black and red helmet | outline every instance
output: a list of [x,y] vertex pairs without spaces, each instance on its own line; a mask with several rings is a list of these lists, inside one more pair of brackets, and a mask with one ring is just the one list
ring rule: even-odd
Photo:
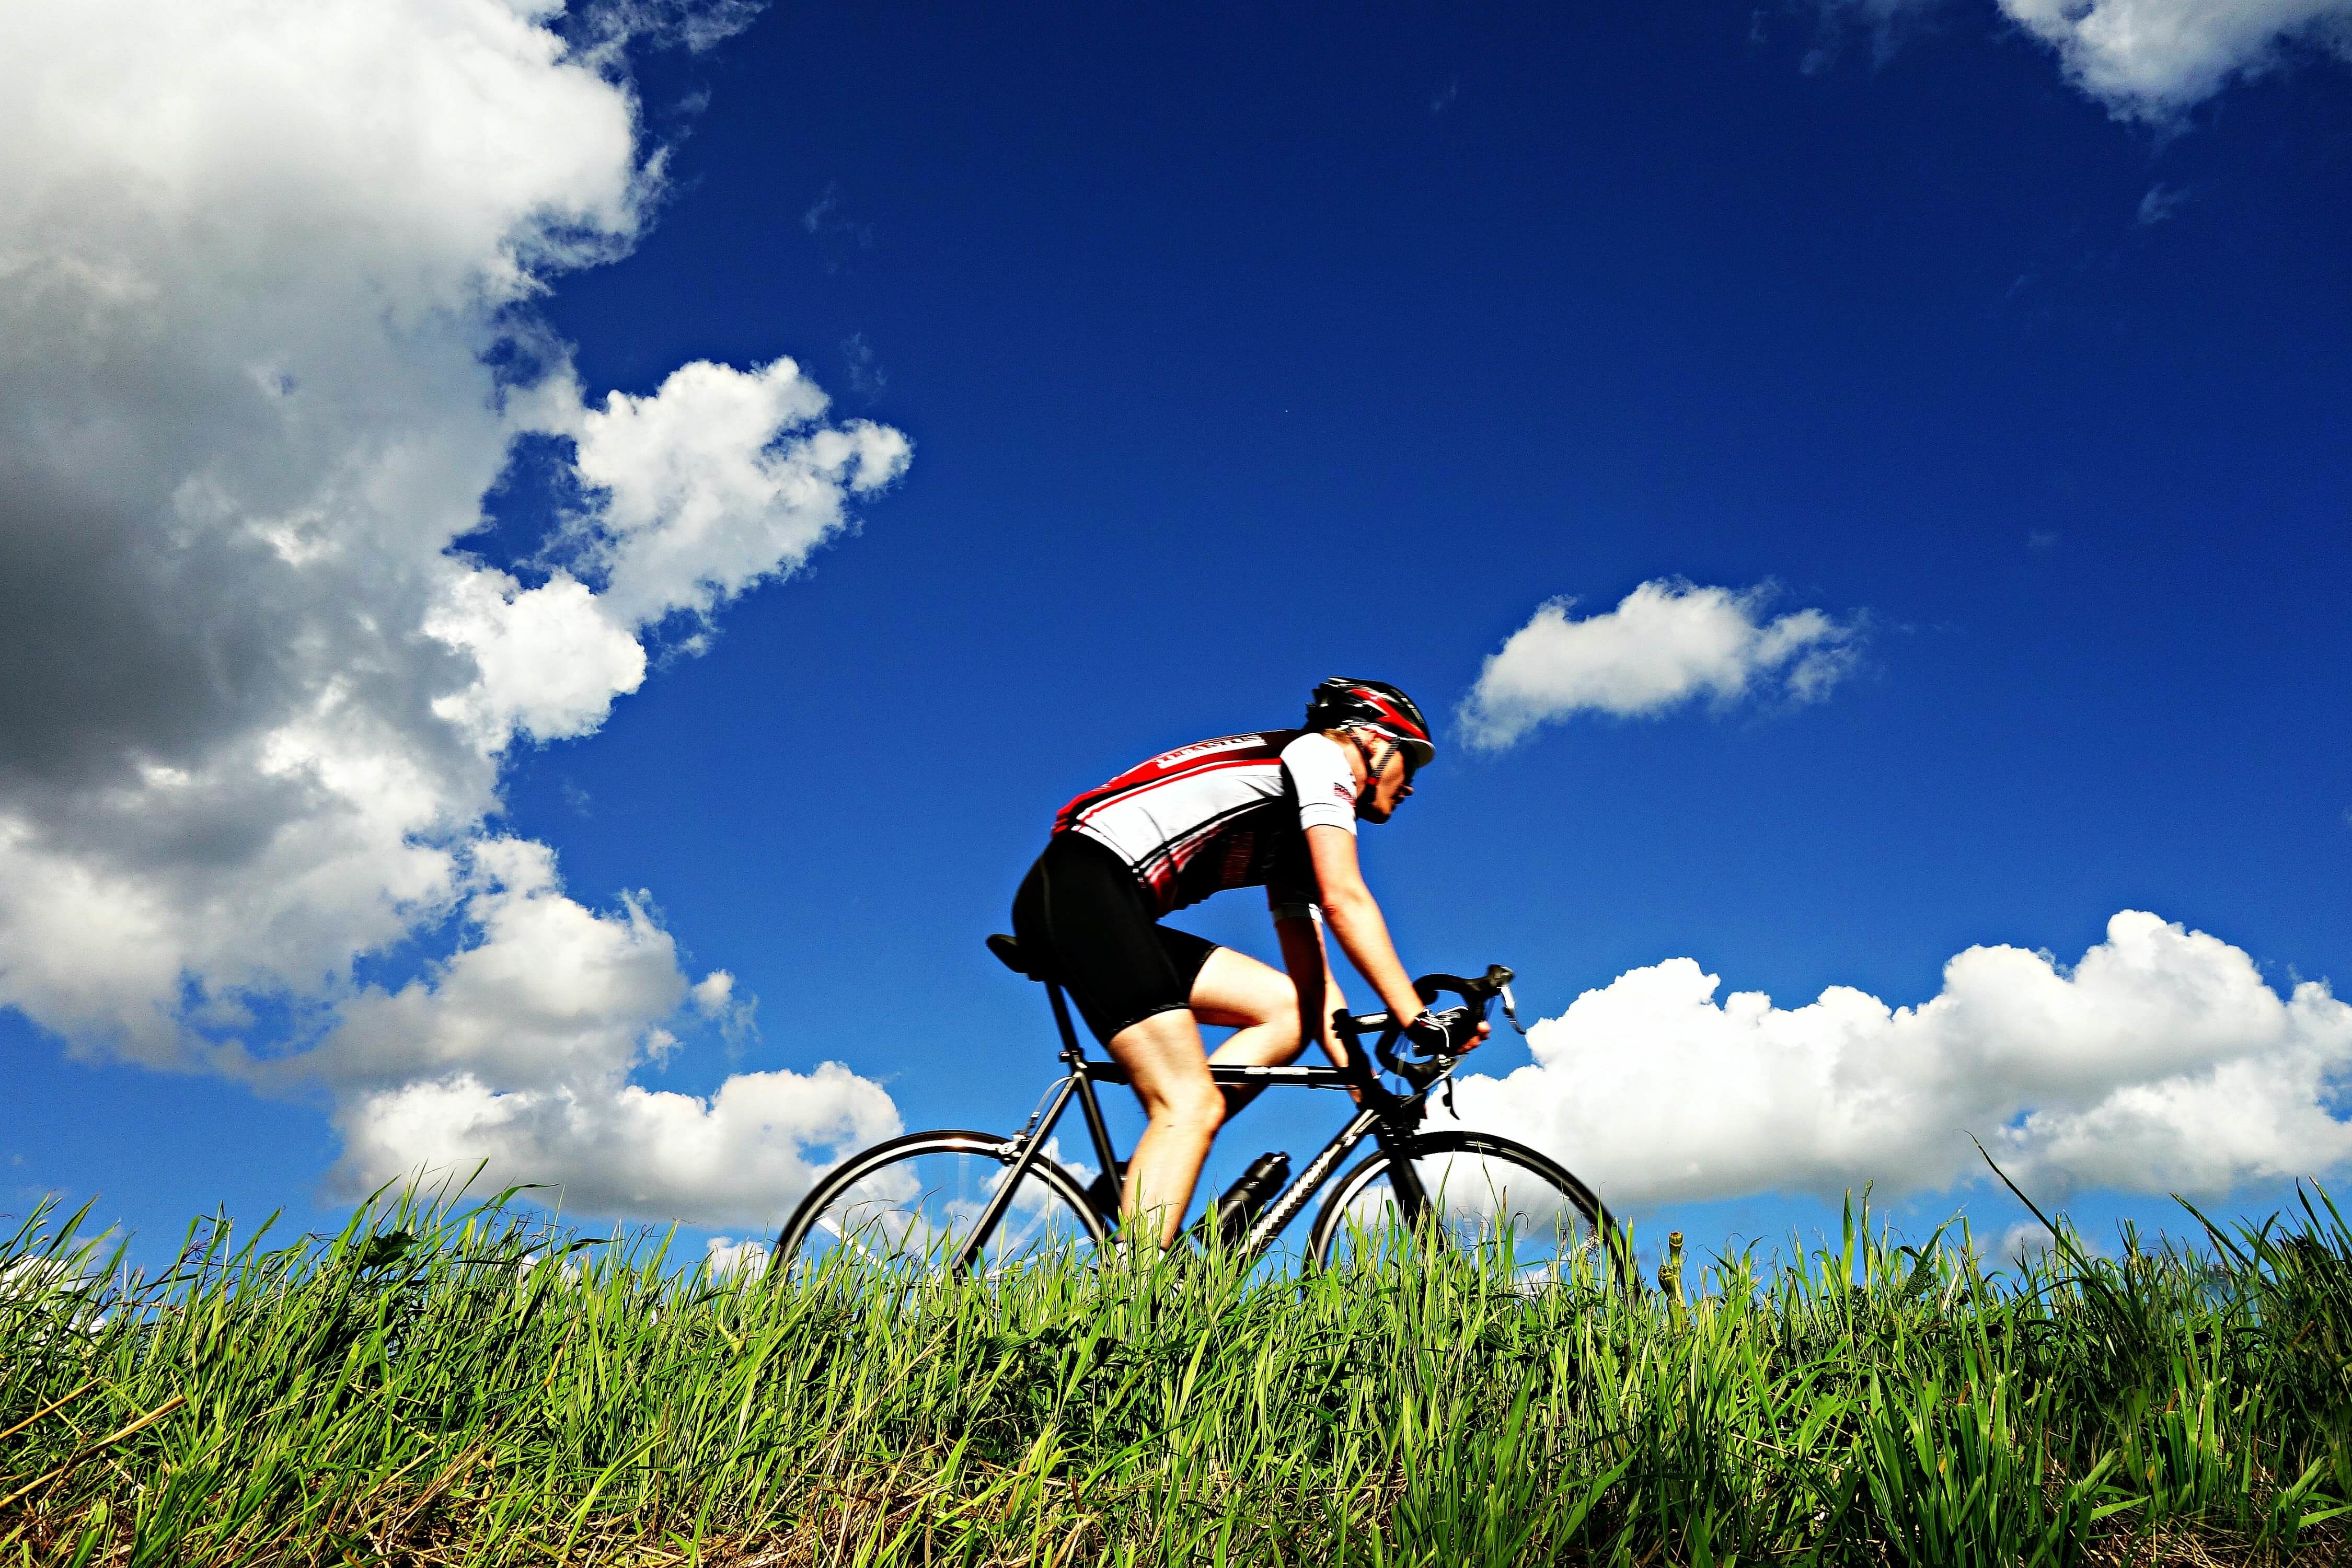
[[1379,731],[1404,750],[1416,771],[1433,759],[1434,750],[1427,722],[1414,702],[1396,687],[1381,681],[1349,678],[1332,678],[1323,681],[1311,692],[1304,727],[1316,730],[1363,727]]

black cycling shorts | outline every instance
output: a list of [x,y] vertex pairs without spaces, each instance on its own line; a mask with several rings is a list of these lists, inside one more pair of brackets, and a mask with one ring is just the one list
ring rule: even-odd
[[1012,907],[1013,934],[1030,961],[1062,982],[1094,1034],[1103,1042],[1148,1016],[1189,1006],[1192,984],[1216,943],[1160,924],[1133,873],[1113,850],[1082,833],[1056,833],[1023,880]]

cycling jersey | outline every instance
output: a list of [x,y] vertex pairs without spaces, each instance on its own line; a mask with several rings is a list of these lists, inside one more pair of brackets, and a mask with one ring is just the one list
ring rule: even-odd
[[1161,916],[1230,888],[1265,885],[1285,897],[1319,903],[1303,831],[1309,826],[1333,826],[1354,835],[1359,788],[1341,742],[1318,731],[1288,730],[1242,734],[1204,741],[1153,758],[1066,804],[1055,819],[1055,833],[1079,833],[1103,845],[1124,861]]

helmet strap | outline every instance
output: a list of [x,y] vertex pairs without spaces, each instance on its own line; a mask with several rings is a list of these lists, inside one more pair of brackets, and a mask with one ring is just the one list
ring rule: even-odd
[[1352,729],[1349,732],[1367,764],[1368,772],[1365,783],[1359,794],[1357,810],[1361,815],[1363,800],[1376,791],[1387,763],[1401,748],[1402,742],[1385,736],[1386,742],[1376,756],[1360,738],[1360,731]]

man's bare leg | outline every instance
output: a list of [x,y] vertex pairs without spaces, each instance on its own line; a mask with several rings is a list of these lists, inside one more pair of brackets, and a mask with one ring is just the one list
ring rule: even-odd
[[[1114,1037],[1108,1048],[1128,1069],[1150,1121],[1131,1158],[1122,1195],[1121,1220],[1157,1208],[1162,1247],[1173,1245],[1227,1102],[1206,1071],[1209,1059],[1227,1065],[1283,1065],[1296,1059],[1302,1048],[1296,989],[1286,974],[1244,954],[1222,946],[1211,953],[1192,985],[1190,1012],[1171,1010],[1144,1019]],[[1202,1023],[1237,1030],[1209,1058],[1199,1033]]]
[[1173,1009],[1148,1016],[1114,1036],[1108,1045],[1108,1053],[1126,1068],[1149,1121],[1129,1163],[1120,1208],[1123,1226],[1132,1226],[1140,1215],[1157,1215],[1161,1247],[1173,1245],[1224,1110],[1224,1100],[1211,1077],[1198,1024],[1189,1010]]
[[1194,981],[1190,999],[1193,1015],[1200,1023],[1237,1030],[1208,1059],[1228,1065],[1285,1065],[1296,1059],[1302,1048],[1297,994],[1290,978],[1280,971],[1231,949],[1221,946],[1211,953]]

